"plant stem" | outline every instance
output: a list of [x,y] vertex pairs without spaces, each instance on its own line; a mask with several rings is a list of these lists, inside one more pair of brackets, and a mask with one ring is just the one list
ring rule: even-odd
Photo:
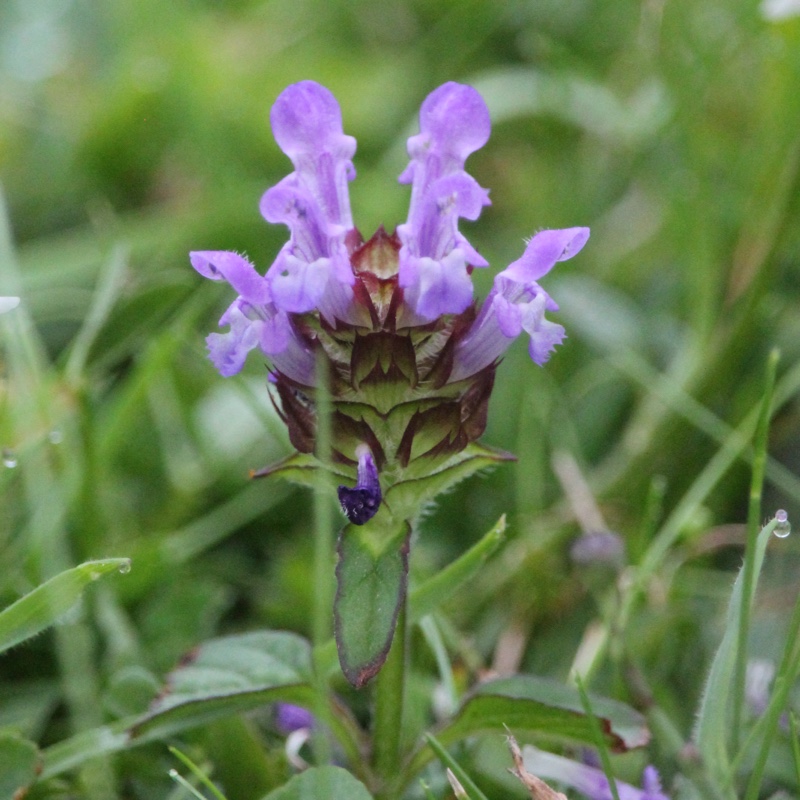
[[[329,474],[326,469],[330,459],[331,425],[331,401],[329,387],[329,376],[326,359],[321,354],[317,359],[317,421],[316,454],[322,465],[318,471],[314,494],[314,546],[313,569],[314,591],[313,598],[312,641],[317,648],[330,638],[332,630],[333,568],[334,550],[332,531],[334,523],[330,498],[333,491]],[[315,662],[314,671],[317,695],[316,714],[319,721],[325,720],[328,713],[328,689],[325,673],[319,664]],[[330,743],[326,732],[318,725],[311,741],[316,762],[320,766],[329,763],[331,755]]]
[[396,780],[400,772],[400,752],[405,684],[406,648],[406,623],[407,597],[404,597],[398,616],[393,642],[387,659],[381,671],[376,678],[373,732],[373,759],[374,767],[380,783],[376,796],[377,800],[395,800]]
[[745,689],[748,638],[750,623],[750,615],[755,582],[754,564],[756,541],[760,529],[761,509],[761,499],[767,455],[769,427],[778,355],[777,351],[773,350],[768,359],[763,397],[753,445],[753,458],[747,528],[747,539],[744,559],[742,601],[739,618],[739,635],[735,666],[733,696],[733,709],[731,731],[732,753],[739,749],[742,716],[742,706]]

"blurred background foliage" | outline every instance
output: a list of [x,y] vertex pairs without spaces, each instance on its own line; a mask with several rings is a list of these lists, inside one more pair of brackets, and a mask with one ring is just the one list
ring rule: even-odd
[[[568,454],[593,489],[608,527],[625,537],[628,559],[635,564],[658,525],[760,398],[766,354],[776,345],[783,353],[778,377],[790,375],[800,356],[800,16],[796,5],[733,0],[554,0],[371,2],[364,0],[126,0],[3,0],[0,4],[0,172],[10,227],[0,253],[0,295],[21,294],[23,306],[3,318],[6,375],[0,387],[0,597],[6,604],[55,571],[92,557],[132,556],[131,574],[109,580],[55,631],[0,659],[0,720],[45,743],[146,705],[163,675],[192,645],[219,632],[267,627],[309,630],[310,497],[287,485],[248,482],[247,473],[289,452],[288,440],[266,394],[264,366],[254,357],[240,377],[222,380],[205,358],[203,339],[233,297],[227,286],[207,284],[188,266],[189,249],[235,249],[266,270],[287,234],[259,218],[258,199],[290,169],[270,135],[267,110],[286,84],[309,77],[329,87],[341,103],[346,131],[359,139],[351,203],[363,234],[404,221],[409,191],[396,183],[421,100],[444,80],[472,83],[483,93],[493,116],[493,138],[467,165],[493,199],[479,222],[462,226],[493,267],[474,273],[477,296],[486,296],[494,273],[522,253],[524,239],[540,228],[589,225],[593,236],[581,255],[545,279],[570,337],[543,370],[532,365],[520,343],[499,370],[485,442],[517,453],[520,462],[458,488],[427,515],[415,545],[415,575],[429,574],[476,539],[507,511],[513,542],[450,610],[450,647],[466,673],[506,662],[563,678],[611,580],[570,562],[569,547],[580,526],[551,465],[554,453]],[[749,470],[746,455],[693,505],[676,550],[629,627],[624,646],[686,735],[743,537]],[[764,514],[782,506],[799,515],[800,407],[792,390],[778,398]],[[797,591],[798,547],[791,537],[774,560],[756,651],[774,657],[784,612]],[[164,749],[152,747],[117,759],[113,780],[133,797],[166,797]],[[622,673],[611,664],[594,677],[597,690],[627,696]]]

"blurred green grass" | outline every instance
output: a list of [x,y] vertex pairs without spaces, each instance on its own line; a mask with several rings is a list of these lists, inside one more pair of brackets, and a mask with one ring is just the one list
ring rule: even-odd
[[[54,571],[94,557],[132,556],[133,572],[93,594],[76,618],[0,661],[0,697],[48,688],[18,712],[25,734],[49,743],[115,713],[107,702],[121,670],[136,665],[159,677],[193,644],[220,631],[279,626],[309,632],[310,504],[303,492],[280,485],[249,485],[246,473],[288,452],[289,445],[263,388],[263,367],[254,358],[240,378],[222,380],[204,357],[203,339],[231,299],[224,287],[204,284],[188,265],[188,249],[245,250],[263,271],[286,237],[258,216],[258,198],[289,169],[268,130],[268,109],[285,84],[308,77],[326,84],[341,102],[346,131],[358,138],[353,214],[363,234],[404,221],[409,191],[396,183],[421,99],[445,79],[472,83],[482,91],[493,114],[493,138],[468,164],[494,203],[467,233],[493,266],[474,275],[478,296],[485,296],[494,273],[519,255],[525,238],[539,228],[589,224],[593,235],[584,253],[546,278],[570,337],[543,371],[530,364],[520,344],[500,367],[485,441],[518,453],[520,462],[457,489],[425,520],[415,549],[420,575],[451,559],[508,511],[515,542],[507,554],[451,613],[455,625],[472,636],[461,657],[489,663],[500,632],[520,625],[529,639],[524,664],[563,677],[596,606],[566,551],[578,528],[550,465],[554,451],[570,452],[596,492],[608,525],[625,536],[634,561],[655,528],[647,525],[648,497],[663,479],[661,521],[760,397],[764,361],[775,345],[783,353],[778,375],[788,375],[800,356],[800,16],[771,22],[754,2],[554,2],[325,2],[9,0],[0,6],[0,172],[14,243],[0,253],[0,294],[22,294],[23,308],[3,318],[0,445],[16,456],[19,467],[0,469],[0,598],[6,605]],[[630,655],[646,669],[660,701],[688,729],[697,696],[742,537],[716,526],[745,520],[749,468],[744,457],[700,500],[659,583],[629,626]],[[793,389],[778,406],[769,450],[785,470],[768,470],[765,509],[800,514],[798,402]],[[796,591],[797,547],[790,538],[765,605],[780,615]],[[118,778],[156,769],[129,755],[117,763]],[[601,685],[622,691],[620,675],[609,667],[597,677]],[[775,651],[779,632],[758,645]]]

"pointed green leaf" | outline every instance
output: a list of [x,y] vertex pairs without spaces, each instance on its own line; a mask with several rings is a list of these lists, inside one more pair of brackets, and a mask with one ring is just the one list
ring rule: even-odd
[[[515,460],[514,456],[505,452],[492,449],[477,443],[472,443],[463,450],[449,458],[444,464],[431,474],[403,480],[393,486],[386,492],[385,501],[395,517],[412,519],[418,515],[423,506],[461,481],[481,470],[491,468],[505,461]],[[424,458],[411,465],[404,475],[414,474],[419,469],[418,464],[424,462]]]
[[23,797],[29,787],[33,784],[37,777],[40,764],[40,757],[39,752],[35,744],[12,734],[4,733],[0,735],[0,798],[10,798]]
[[[252,478],[278,477],[295,484],[313,488],[318,480],[317,473],[321,465],[319,460],[313,454],[301,453],[295,453],[267,467],[250,472]],[[346,471],[333,470],[335,475],[343,480],[347,480],[351,478]]]
[[[729,603],[726,620],[725,633],[712,663],[698,714],[694,735],[694,739],[712,777],[721,785],[730,773],[730,758],[727,745],[730,728],[731,697],[734,688],[736,655],[741,644],[738,622],[744,597],[744,568],[741,569],[734,584]],[[754,578],[753,593],[756,588],[762,565],[766,548],[775,527],[774,519],[759,532],[754,550],[752,567]]]
[[409,598],[411,622],[418,622],[426,615],[434,611],[463,585],[477,574],[480,569],[505,541],[506,518],[503,514],[493,528],[465,553],[438,573],[411,591]]
[[34,636],[53,624],[69,610],[80,598],[87,585],[106,574],[113,572],[127,572],[130,568],[130,560],[124,557],[87,562],[58,574],[15,602],[0,613],[0,653]]
[[292,633],[272,631],[257,631],[245,634],[223,637],[206,642],[194,651],[168,678],[168,690],[156,703],[148,714],[131,728],[131,736],[154,739],[228,715],[255,708],[266,703],[280,700],[312,706],[314,696],[311,686],[312,674],[310,645],[302,638]]
[[372,796],[360,782],[344,769],[332,766],[324,766],[309,769],[291,779],[283,786],[269,793],[261,800],[323,800],[373,800]]
[[[579,693],[576,689],[553,680],[527,675],[483,683],[466,699],[452,723],[438,733],[438,739],[446,745],[480,732],[501,732],[504,725],[515,730],[537,733],[548,739],[565,739],[594,744],[594,735],[591,722],[583,709]],[[650,737],[643,716],[623,703],[593,696],[591,700],[592,709],[610,750],[620,752],[645,745]]]
[[336,570],[337,589],[334,607],[335,621],[335,635],[341,668],[353,687],[360,688],[378,672],[386,659],[392,640],[400,607],[405,597],[407,587],[410,526],[405,522],[397,524],[385,513],[380,513],[364,526],[347,525],[340,534],[338,546],[339,560]]

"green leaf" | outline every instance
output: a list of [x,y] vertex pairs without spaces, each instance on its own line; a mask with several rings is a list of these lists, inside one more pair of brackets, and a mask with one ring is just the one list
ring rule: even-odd
[[106,574],[113,572],[127,572],[130,568],[130,560],[125,558],[115,558],[88,562],[60,573],[18,600],[0,613],[0,653],[36,635],[54,623],[68,611],[80,598],[86,586]]
[[[737,652],[740,646],[740,630],[738,624],[744,588],[744,568],[741,569],[734,584],[726,617],[725,633],[712,663],[700,707],[694,734],[694,738],[710,775],[719,787],[724,785],[730,773],[730,758],[727,745],[730,728],[730,714],[732,693],[734,689]],[[754,577],[752,589],[754,593],[762,566],[765,550],[775,526],[774,520],[759,532],[753,554],[752,568]]]
[[[550,679],[524,675],[482,683],[466,699],[452,723],[438,732],[438,739],[446,745],[480,732],[501,732],[504,725],[516,730],[540,734],[548,739],[564,739],[595,744],[591,721],[583,709],[578,691],[574,688]],[[610,699],[591,697],[591,704],[597,721],[601,726],[604,739],[612,751],[620,752],[645,745],[650,737],[643,717],[627,705]]]
[[434,611],[445,601],[450,598],[461,586],[474,577],[487,561],[505,541],[506,518],[503,514],[496,524],[474,545],[465,553],[438,573],[411,591],[409,596],[410,616],[412,622],[417,622],[430,613]]
[[337,589],[334,607],[335,636],[341,667],[348,681],[356,688],[360,688],[378,672],[385,661],[391,645],[399,611],[407,590],[409,544],[411,528],[407,522],[395,523],[386,513],[380,513],[364,526],[347,525],[340,534],[338,546],[339,560],[336,570]]
[[12,734],[2,733],[0,737],[0,798],[22,797],[24,793],[36,780],[40,764],[40,754],[35,744]]
[[266,703],[281,700],[313,707],[314,695],[311,685],[312,675],[310,646],[302,637],[286,632],[259,631],[245,634],[218,638],[204,643],[180,666],[169,676],[167,693],[160,698],[148,714],[131,728],[131,736],[151,740],[228,715],[255,708]]
[[[477,443],[472,443],[463,450],[450,458],[438,469],[431,474],[403,480],[387,490],[384,500],[396,518],[414,519],[426,504],[461,481],[481,470],[491,468],[505,461],[515,460],[514,456],[505,452],[492,449]],[[418,463],[424,465],[425,459],[421,458]],[[404,474],[411,472],[411,467]]]
[[256,478],[278,477],[298,485],[313,488],[318,480],[317,472],[322,464],[313,454],[299,453],[292,454],[269,466],[251,473],[251,477]]
[[324,800],[372,800],[372,796],[360,782],[344,769],[332,766],[323,766],[309,769],[291,779],[283,786],[269,793],[261,800]]

